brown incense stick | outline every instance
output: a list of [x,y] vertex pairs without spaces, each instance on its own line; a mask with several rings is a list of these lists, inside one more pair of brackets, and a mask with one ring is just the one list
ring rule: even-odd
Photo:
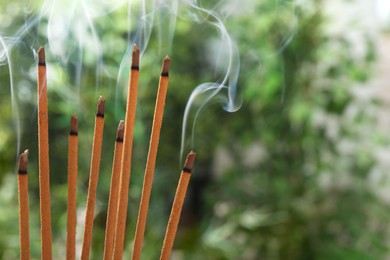
[[49,161],[49,150],[48,127],[47,91],[46,65],[44,48],[42,46],[38,52],[38,132],[39,162],[40,211],[42,250],[42,259],[52,259],[52,245],[51,222],[50,199],[50,184]]
[[127,215],[128,201],[128,194],[131,172],[132,142],[133,144],[134,126],[136,107],[138,86],[139,72],[140,49],[134,44],[132,55],[132,63],[129,82],[129,89],[127,99],[126,113],[125,122],[124,143],[121,167],[121,176],[119,192],[119,198],[117,218],[115,230],[114,251],[114,259],[122,259],[123,253],[125,232]]
[[26,260],[30,259],[30,249],[29,226],[29,216],[28,193],[28,177],[27,173],[28,157],[28,150],[26,150],[19,156],[18,171],[18,190],[19,212],[19,222],[20,244],[20,260]]
[[158,147],[165,103],[168,84],[170,61],[168,55],[163,62],[155,108],[151,135],[150,140],[149,149],[146,166],[140,204],[135,235],[134,246],[133,245],[132,258],[134,260],[140,260],[142,248],[147,217],[149,203],[153,180]]
[[115,145],[112,171],[108,209],[106,225],[105,237],[104,248],[104,259],[107,260],[112,259],[113,250],[113,246],[115,231],[115,224],[117,216],[118,205],[119,191],[120,171],[121,163],[123,148],[124,126],[124,122],[125,121],[121,120],[118,127]]
[[183,169],[181,173],[173,204],[170,216],[167,227],[162,249],[160,257],[160,260],[169,260],[171,252],[173,246],[178,225],[186,193],[189,181],[191,176],[191,172],[194,160],[195,160],[196,154],[191,151],[188,155]]
[[100,162],[102,143],[103,132],[104,124],[104,115],[105,101],[102,96],[100,96],[98,102],[96,115],[95,122],[93,142],[91,161],[89,185],[88,190],[86,212],[85,223],[81,257],[82,260],[88,260],[90,251],[92,236],[94,215],[94,211],[96,198],[96,192],[98,181]]
[[71,116],[69,137],[68,138],[68,192],[67,215],[67,229],[66,252],[66,259],[70,260],[74,260],[76,251],[75,247],[77,216],[77,211],[76,213],[77,205],[76,206],[77,199],[76,195],[77,189],[78,161],[78,120],[75,114]]

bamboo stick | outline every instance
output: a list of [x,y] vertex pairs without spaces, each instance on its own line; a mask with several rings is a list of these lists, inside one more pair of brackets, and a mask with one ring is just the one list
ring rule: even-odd
[[77,196],[76,198],[77,190],[78,161],[78,121],[75,113],[74,115],[71,116],[70,129],[68,140],[68,191],[67,214],[67,229],[66,252],[66,259],[70,260],[74,260],[75,258],[76,249],[75,248],[77,216]]
[[124,124],[124,120],[121,120],[118,126],[116,140],[115,144],[114,153],[112,172],[108,208],[106,226],[104,248],[104,260],[111,260],[113,252],[113,246],[115,231],[115,222],[116,222],[118,206],[119,190],[118,190],[120,178],[120,171],[121,163],[123,148]]
[[184,167],[181,173],[174,200],[170,216],[168,223],[164,240],[160,257],[160,260],[169,260],[172,249],[174,242],[179,221],[187,189],[191,174],[193,163],[195,159],[196,155],[194,152],[190,152],[187,157]]
[[38,126],[38,136],[39,158],[39,169],[40,203],[40,213],[42,249],[42,259],[52,259],[52,245],[51,222],[50,195],[49,150],[48,125],[47,93],[47,85],[46,66],[44,49],[42,46],[38,52]]
[[156,160],[161,128],[168,85],[170,61],[168,55],[163,62],[162,70],[159,83],[158,93],[157,95],[153,122],[148,153],[141,198],[136,228],[132,257],[133,260],[139,260],[141,256],[143,241],[147,218],[149,203],[153,180]]
[[94,215],[94,211],[96,198],[96,192],[98,181],[99,173],[102,142],[104,123],[104,115],[105,101],[101,95],[98,101],[95,123],[93,143],[91,160],[90,175],[88,191],[85,222],[84,233],[82,247],[81,260],[88,260],[89,258],[92,236]]
[[126,226],[128,202],[128,194],[131,172],[131,167],[132,149],[134,130],[134,125],[136,110],[137,95],[138,89],[139,69],[140,49],[134,44],[132,55],[132,63],[129,81],[129,89],[127,97],[127,101],[125,122],[124,143],[121,167],[121,176],[119,192],[119,200],[117,218],[115,230],[114,251],[113,253],[114,259],[122,259],[124,246],[124,239]]
[[28,191],[28,177],[27,173],[28,157],[28,150],[26,150],[19,156],[18,171],[18,191],[19,213],[19,223],[20,245],[20,260],[30,260],[30,248],[29,225],[29,214]]

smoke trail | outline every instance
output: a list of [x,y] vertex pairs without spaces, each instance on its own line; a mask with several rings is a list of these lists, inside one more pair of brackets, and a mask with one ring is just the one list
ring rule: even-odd
[[[0,27],[0,65],[8,65],[12,118],[14,124],[17,143],[17,154],[19,154],[22,126],[20,105],[17,99],[18,80],[14,77],[23,70],[20,65],[21,61],[13,58],[12,53],[21,51],[30,53],[36,60],[28,60],[30,68],[35,67],[37,59],[36,51],[40,46],[45,45],[49,59],[58,64],[65,72],[70,72],[74,77],[69,79],[75,87],[76,93],[69,88],[62,88],[62,93],[67,92],[63,97],[72,97],[68,100],[80,108],[80,98],[81,80],[83,72],[83,63],[87,61],[95,66],[95,87],[99,89],[103,72],[103,45],[96,27],[96,21],[101,17],[105,16],[126,5],[128,1],[122,0],[111,1],[101,0],[96,1],[84,0],[45,0],[40,6],[26,1],[22,3],[9,3],[3,8],[7,11],[11,10],[9,14],[1,14],[2,21],[9,19],[9,27]],[[11,20],[15,18],[17,22]]]
[[[177,18],[187,19],[195,23],[201,23],[213,28],[218,33],[218,37],[210,44],[215,48],[209,52],[218,52],[215,58],[212,54],[207,56],[212,57],[210,62],[215,62],[215,71],[220,79],[216,82],[210,82],[201,84],[195,88],[190,97],[184,113],[183,124],[181,154],[183,153],[186,136],[186,130],[189,120],[189,115],[194,108],[196,103],[202,96],[202,100],[194,118],[198,118],[200,113],[206,105],[215,99],[223,103],[223,107],[226,111],[233,112],[239,109],[241,102],[237,97],[237,83],[240,65],[238,49],[218,13],[210,9],[203,8],[195,1],[159,0],[153,1],[116,1],[112,2],[102,0],[93,2],[88,0],[79,1],[75,0],[68,1],[58,0],[54,1],[45,1],[38,15],[41,27],[46,25],[47,41],[49,51],[65,69],[72,61],[75,65],[75,84],[79,94],[82,71],[82,62],[86,55],[95,57],[96,87],[100,86],[100,80],[103,68],[103,60],[102,55],[103,51],[102,42],[97,31],[95,22],[97,18],[107,15],[122,7],[127,5],[128,17],[127,34],[128,44],[119,67],[117,76],[116,99],[119,100],[119,89],[126,89],[127,75],[130,65],[131,48],[134,42],[141,48],[141,55],[145,52],[154,27],[157,27],[157,38],[159,42],[160,51],[171,53],[171,46],[173,41]],[[184,10],[184,14],[179,13],[179,10]]]
[[134,43],[136,43],[141,50],[141,60],[144,53],[147,48],[151,35],[154,24],[155,10],[155,2],[152,0],[151,5],[147,6],[145,1],[139,1],[138,5],[134,4],[134,1],[128,0],[127,5],[127,47],[119,66],[119,70],[117,76],[116,90],[115,97],[116,100],[115,105],[115,110],[119,109],[118,108],[119,100],[119,91],[123,89],[127,90],[128,78],[128,73],[130,70],[131,60],[131,56]]
[[15,129],[17,138],[16,137],[17,143],[16,149],[17,151],[15,160],[17,160],[17,155],[19,154],[20,150],[20,143],[21,141],[19,137],[20,137],[21,131],[20,116],[17,103],[15,96],[14,86],[13,71],[13,65],[12,60],[10,56],[10,51],[11,47],[14,43],[12,40],[10,44],[6,43],[8,42],[0,36],[0,66],[6,64],[8,64],[8,68],[10,77],[9,78],[10,86],[11,106],[12,116]]
[[[22,127],[21,120],[21,116],[19,108],[19,103],[17,98],[17,94],[15,88],[16,83],[15,80],[15,72],[18,68],[17,64],[14,64],[12,56],[12,52],[18,47],[23,46],[21,47],[26,48],[25,44],[22,39],[27,37],[32,27],[36,25],[39,19],[28,19],[28,22],[18,30],[15,34],[11,34],[11,36],[3,36],[3,32],[1,32],[0,37],[0,67],[5,65],[8,67],[9,77],[9,81],[11,108],[11,115],[16,136],[16,161],[21,148],[21,131]],[[13,18],[9,17],[9,24],[12,24],[12,19]],[[14,9],[18,12],[18,7]],[[5,29],[4,27],[2,31]]]
[[159,0],[157,4],[157,8],[158,12],[156,16],[158,21],[157,26],[157,31],[160,50],[159,48],[159,54],[171,54],[172,50],[172,44],[174,39],[174,35],[176,26],[176,22],[178,14],[178,9],[179,5],[177,0]]
[[[196,112],[192,129],[192,142],[194,142],[194,130],[197,118],[206,105],[213,101],[217,101],[222,103],[224,110],[231,112],[237,111],[241,107],[241,102],[238,98],[237,93],[237,84],[240,66],[239,54],[238,50],[227,29],[217,13],[213,11],[201,7],[195,2],[189,2],[189,6],[194,12],[189,13],[191,18],[195,22],[208,24],[214,28],[219,33],[219,38],[214,46],[219,52],[216,58],[216,69],[222,73],[222,80],[219,82],[212,82],[204,83],[196,87],[190,96],[185,109],[183,120],[181,148],[180,149],[180,162],[183,156],[186,137],[187,127],[189,120],[189,115],[194,106],[196,100],[203,96],[207,97],[201,101],[200,107]],[[217,96],[219,99],[214,100]]]
[[[80,97],[84,64],[94,67],[95,75],[95,88],[99,89],[103,77],[108,73],[105,69],[105,61],[103,55],[106,51],[100,18],[125,13],[124,19],[127,19],[126,36],[127,40],[124,53],[118,66],[118,70],[113,77],[116,81],[115,95],[118,102],[121,96],[119,91],[127,89],[128,72],[130,67],[132,46],[135,42],[141,49],[141,58],[147,49],[152,33],[156,32],[160,54],[171,54],[177,19],[187,20],[191,23],[201,24],[215,31],[215,38],[208,41],[208,52],[205,56],[215,69],[216,81],[203,83],[195,87],[190,96],[184,112],[182,129],[180,154],[183,154],[186,141],[188,134],[192,135],[193,141],[196,121],[207,105],[216,102],[222,104],[224,110],[231,112],[237,111],[242,104],[238,94],[238,81],[240,69],[240,55],[236,44],[224,23],[224,19],[238,13],[246,13],[255,2],[254,0],[232,1],[220,1],[210,8],[203,7],[197,0],[152,0],[148,1],[116,0],[45,0],[41,6],[37,8],[32,2],[24,3],[24,23],[17,32],[7,39],[1,31],[0,38],[0,65],[8,64],[10,73],[10,87],[12,107],[18,143],[18,149],[20,144],[20,115],[15,93],[14,70],[10,52],[15,46],[16,42],[21,43],[31,50],[37,50],[40,45],[46,45],[49,58],[60,65],[64,71],[71,71],[73,81],[70,85],[75,87],[76,92],[68,88],[63,88],[70,93],[65,97],[72,97],[69,102],[80,106]],[[279,51],[283,50],[293,38],[295,24],[293,19],[289,17],[293,12],[294,1],[286,1],[274,0],[275,9],[282,11],[281,18],[291,23],[291,30],[287,33],[282,33]],[[256,59],[263,60],[268,57],[255,54]]]

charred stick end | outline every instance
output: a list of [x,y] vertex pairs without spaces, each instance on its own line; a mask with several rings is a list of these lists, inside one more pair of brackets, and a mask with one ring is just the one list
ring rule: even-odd
[[187,156],[183,169],[184,172],[191,173],[193,165],[194,162],[196,157],[196,153],[192,151],[187,155]]
[[140,50],[139,48],[135,43],[133,47],[132,58],[132,62],[131,69],[134,70],[139,70],[140,54]]
[[45,57],[45,52],[44,47],[40,47],[38,51],[38,65],[41,66],[46,66]]
[[18,174],[27,174],[28,157],[28,149],[26,149],[22,154],[21,153],[19,157],[18,168]]
[[75,112],[71,117],[70,124],[70,130],[69,135],[72,135],[77,136],[78,134],[78,120]]
[[167,56],[166,56],[163,61],[161,76],[162,76],[168,77],[169,76],[170,62],[171,61],[169,57]]
[[102,95],[101,94],[98,100],[98,101],[96,116],[99,117],[105,118],[104,117],[105,101]]
[[118,142],[123,142],[124,134],[124,126],[125,128],[124,122],[125,121],[121,120],[118,126],[116,140]]

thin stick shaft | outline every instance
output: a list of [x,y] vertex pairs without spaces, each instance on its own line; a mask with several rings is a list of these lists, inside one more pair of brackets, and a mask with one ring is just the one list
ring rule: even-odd
[[[30,260],[30,248],[29,225],[29,219],[28,186],[27,163],[27,159],[28,151],[22,153],[19,160],[19,165],[25,163],[24,167],[19,166],[18,173],[18,191],[19,213],[19,222],[20,244],[20,260]],[[25,160],[24,163],[20,161]]]
[[124,241],[127,217],[128,199],[128,194],[131,172],[131,164],[134,128],[138,87],[139,73],[139,57],[140,51],[138,47],[134,46],[133,50],[132,65],[129,82],[129,89],[127,99],[126,113],[125,122],[124,143],[121,167],[121,176],[119,194],[119,198],[117,218],[115,230],[114,251],[113,255],[115,260],[122,259],[124,246]]
[[[88,260],[89,258],[92,236],[94,216],[94,212],[96,197],[96,193],[98,181],[99,173],[102,142],[104,124],[104,101],[101,95],[98,104],[98,109],[95,121],[94,134],[92,152],[89,185],[88,190],[86,212],[84,232],[82,247],[81,260]],[[102,104],[103,109],[99,109]]]
[[163,68],[159,83],[158,93],[157,95],[153,122],[147,159],[143,185],[137,222],[135,235],[135,239],[132,254],[132,260],[139,260],[141,256],[143,241],[147,218],[149,204],[154,174],[156,160],[159,142],[161,128],[168,85],[168,79],[169,59],[168,57],[164,59]]
[[164,240],[161,254],[160,259],[163,260],[169,260],[170,255],[172,250],[175,238],[180,217],[182,208],[191,174],[186,172],[182,172],[179,181],[176,193],[171,212]]
[[193,164],[195,157],[195,153],[191,152],[188,156],[184,167],[181,173],[174,200],[170,216],[168,223],[164,240],[160,257],[160,260],[169,260],[170,256],[173,246],[175,238],[180,217],[188,185],[191,175],[192,164]]
[[71,119],[71,127],[68,139],[68,191],[67,214],[67,229],[66,252],[66,259],[70,260],[74,260],[75,258],[76,249],[75,248],[77,216],[77,186],[78,164],[78,138],[77,119],[74,114]]
[[42,259],[52,259],[52,245],[51,222],[50,197],[49,149],[48,126],[47,92],[47,86],[46,67],[44,49],[40,48],[38,52],[39,59],[38,70],[38,132],[39,162],[40,205],[41,236],[42,244]]
[[108,209],[106,226],[104,248],[104,260],[111,260],[113,252],[113,246],[115,231],[115,225],[117,217],[118,204],[119,192],[120,171],[121,163],[123,148],[123,135],[124,121],[121,121],[118,127],[118,131],[117,138],[115,143],[113,163],[111,180],[109,200],[108,205]]

